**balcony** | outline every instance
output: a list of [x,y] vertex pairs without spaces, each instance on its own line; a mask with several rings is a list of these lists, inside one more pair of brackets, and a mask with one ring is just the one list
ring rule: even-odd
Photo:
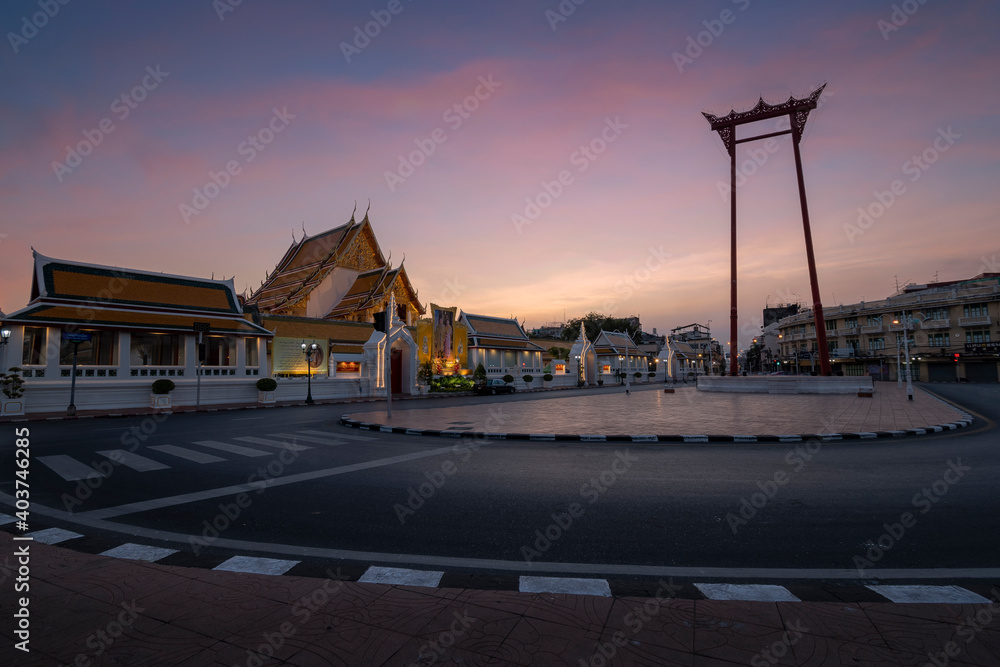
[[876,334],[884,332],[884,325],[880,324],[876,325],[872,325],[862,326],[860,329],[862,334]]
[[959,326],[989,326],[991,323],[991,316],[980,316],[978,317],[965,317],[959,318]]
[[903,323],[901,322],[899,323],[893,323],[889,324],[889,332],[895,332],[899,333],[903,332]]
[[951,329],[951,323],[950,319],[929,319],[921,322],[921,328],[925,330],[934,329]]

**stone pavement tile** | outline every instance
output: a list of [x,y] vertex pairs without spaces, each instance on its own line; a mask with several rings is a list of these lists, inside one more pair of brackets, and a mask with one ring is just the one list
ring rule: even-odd
[[497,637],[505,637],[521,618],[520,614],[500,609],[477,606],[456,601],[449,601],[436,615],[431,618],[418,634],[418,638],[436,641],[443,637],[446,639],[449,634],[462,638],[462,644],[467,643],[465,638],[474,638],[482,636]]
[[530,596],[513,591],[499,591],[467,589],[457,592],[451,591],[450,599],[455,603],[467,604],[474,607],[501,611],[519,616],[523,615],[531,606]]
[[956,625],[961,623],[964,616],[975,615],[976,611],[986,605],[974,604],[916,603],[898,603],[878,602],[876,603],[859,603],[860,607],[867,613],[873,613],[877,615],[899,616],[908,619],[921,619],[938,623]]
[[611,665],[625,667],[633,666],[652,667],[668,666],[673,667],[692,667],[695,663],[695,657],[691,651],[682,651],[665,647],[661,644],[643,642],[636,637],[606,632],[600,638],[597,651],[585,665]]
[[695,600],[666,600],[660,601],[650,598],[620,598],[615,600],[603,633],[602,641],[607,641],[616,632],[632,646],[656,645],[672,651],[691,654],[694,650]]
[[603,628],[607,620],[614,601],[612,598],[584,595],[552,594],[532,594],[529,599],[530,606],[522,613],[525,618],[536,619],[584,630],[592,628]]
[[410,636],[419,636],[425,628],[432,620],[441,615],[454,605],[453,601],[439,596],[427,594],[424,590],[405,586],[394,586],[376,599],[368,601],[361,607],[356,607],[345,613],[343,610],[329,612],[336,616],[356,622],[387,629]]
[[725,623],[746,622],[761,626],[779,629],[785,627],[776,602],[745,601],[695,600],[695,627],[715,627]]
[[411,637],[391,630],[339,619],[335,625],[330,618],[317,616],[286,640],[288,645],[300,649],[286,658],[284,664],[300,666],[328,665],[338,667],[356,667],[362,665],[383,665],[409,641]]
[[869,608],[865,611],[891,650],[912,653],[926,656],[929,653],[937,652],[955,637],[957,626],[949,622],[944,622],[915,617],[909,617],[876,609]]
[[804,667],[825,667],[829,665],[851,665],[855,667],[882,667],[886,665],[905,665],[922,666],[928,662],[927,656],[898,652],[884,646],[875,646],[865,643],[846,642],[842,640],[808,634],[807,633],[790,646],[790,651],[794,658],[794,664]]
[[524,617],[517,623],[493,657],[496,664],[569,666],[576,667],[582,662],[586,665],[597,652],[601,632],[597,629],[569,627],[565,625],[536,618]]
[[864,644],[877,647],[888,648],[875,625],[859,605],[844,603],[778,603],[777,605],[785,628],[798,630],[806,634],[859,644]]
[[[731,621],[726,620],[709,625],[704,625],[697,622],[694,631],[694,655],[732,661],[739,664],[751,664],[758,656],[763,660],[764,651],[776,646],[787,646],[787,635],[785,630],[737,620]],[[764,660],[769,664],[792,665],[796,664],[790,651],[779,658],[772,654],[770,661]]]
[[174,586],[178,578],[174,573],[155,573],[151,575],[143,568],[128,561],[97,556],[88,556],[92,562],[88,567],[81,567],[72,571],[52,576],[42,576],[57,586],[79,594],[109,603],[133,600],[143,596],[154,595],[159,592],[168,590]]
[[145,613],[161,621],[196,630],[211,631],[217,638],[223,638],[229,633],[244,626],[265,623],[266,619],[276,614],[287,613],[285,604],[278,604],[250,593],[239,594],[229,589],[207,582],[182,579],[168,591],[140,599],[140,604],[148,608]]
[[[428,665],[432,664],[491,665],[500,664],[492,659],[504,644],[511,631],[521,620],[520,616],[483,608],[471,611],[469,607],[458,609],[453,607],[432,620],[425,628],[423,636],[412,638],[388,661],[388,665]],[[474,611],[478,614],[478,618],[473,616]]]

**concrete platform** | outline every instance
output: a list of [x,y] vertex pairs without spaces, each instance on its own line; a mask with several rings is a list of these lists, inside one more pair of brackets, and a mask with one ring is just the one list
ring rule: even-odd
[[871,397],[860,397],[855,394],[771,394],[703,392],[691,386],[677,388],[671,395],[654,386],[636,387],[627,395],[621,387],[525,400],[517,397],[493,397],[489,403],[394,409],[392,419],[386,419],[384,410],[366,410],[343,415],[341,424],[360,428],[405,434],[502,439],[658,442],[793,442],[807,440],[890,438],[959,429],[972,423],[972,416],[918,387],[912,401],[893,383],[876,383]]
[[697,390],[707,392],[780,394],[854,394],[873,391],[874,382],[870,376],[810,376],[806,375],[780,376],[762,375],[764,376],[698,376],[697,381]]

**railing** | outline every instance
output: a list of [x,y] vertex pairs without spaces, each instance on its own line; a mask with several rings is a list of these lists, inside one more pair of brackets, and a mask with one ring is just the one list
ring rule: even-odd
[[921,321],[921,328],[926,330],[929,329],[951,329],[951,319],[930,319]]
[[991,324],[991,316],[980,316],[978,317],[963,317],[959,318],[959,326],[987,326]]
[[866,334],[884,333],[884,325],[880,324],[877,325],[868,325],[860,327],[861,333]]
[[185,370],[184,366],[169,366],[165,367],[157,366],[144,366],[130,369],[130,377],[163,377],[184,376]]
[[[111,366],[80,366],[78,365],[76,369],[76,377],[117,377],[119,368],[117,365]],[[64,366],[60,365],[60,377],[70,377],[72,374],[72,366]]]

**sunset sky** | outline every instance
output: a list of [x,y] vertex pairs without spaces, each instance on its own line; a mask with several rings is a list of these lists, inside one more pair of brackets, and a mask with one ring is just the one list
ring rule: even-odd
[[[202,277],[234,277],[238,291],[255,288],[295,239],[345,223],[357,200],[359,221],[367,208],[380,243],[395,265],[402,259],[422,301],[524,320],[527,327],[597,311],[616,316],[639,314],[647,332],[710,320],[717,339],[728,340],[729,275],[728,155],[702,115],[807,95],[825,82],[827,93],[810,116],[801,148],[823,301],[828,305],[885,298],[898,283],[957,279],[1000,269],[998,169],[1000,162],[1000,2],[970,1],[801,3],[754,0],[699,2],[580,0],[513,2],[183,0],[134,3],[9,0],[1,8],[0,87],[0,309],[8,313],[28,303],[32,247],[50,257]],[[756,330],[764,303],[811,302],[791,142],[787,137],[739,147],[739,301],[744,345]],[[775,131],[770,120],[754,130]]]

